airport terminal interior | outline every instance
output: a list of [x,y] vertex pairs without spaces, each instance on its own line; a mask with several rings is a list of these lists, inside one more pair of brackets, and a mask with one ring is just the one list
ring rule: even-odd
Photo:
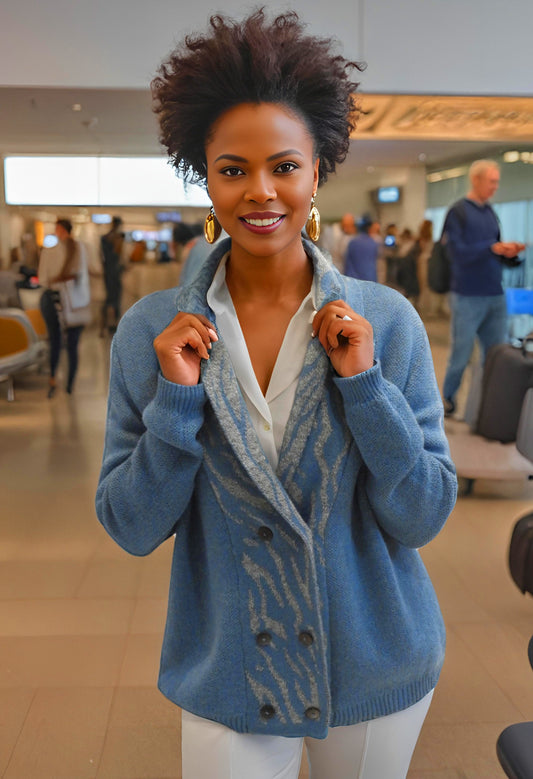
[[[35,342],[32,360],[21,371],[1,371],[7,341],[0,345],[0,771],[1,779],[180,779],[180,711],[156,689],[167,602],[173,539],[146,557],[131,557],[110,539],[96,518],[94,500],[103,450],[111,345],[116,323],[106,306],[100,239],[114,216],[122,217],[122,313],[147,294],[179,285],[186,248],[174,240],[176,227],[202,224],[210,207],[206,194],[180,185],[164,171],[147,89],[121,82],[115,89],[77,88],[75,83],[34,85],[20,81],[0,87],[0,103],[13,109],[0,117],[0,314],[15,311],[27,319]],[[459,391],[455,414],[442,420],[460,476],[457,504],[440,534],[420,552],[437,594],[447,630],[447,651],[443,671],[413,757],[407,779],[499,779],[504,776],[496,755],[497,736],[510,724],[533,720],[533,673],[526,650],[533,631],[533,597],[521,593],[510,576],[508,557],[510,538],[517,519],[533,510],[533,461],[518,452],[515,443],[489,442],[489,449],[467,447],[475,439],[468,407],[480,352],[476,348]],[[504,238],[525,243],[520,267],[503,270],[505,289],[533,291],[533,96],[496,94],[416,94],[415,84],[388,90],[372,79],[362,99],[366,109],[343,168],[318,193],[323,222],[322,247],[333,255],[342,233],[341,221],[346,212],[358,220],[366,214],[379,224],[379,239],[385,241],[387,225],[396,224],[399,240],[413,240],[425,219],[431,221],[434,241],[439,238],[448,206],[467,192],[469,164],[487,156],[500,164],[501,185],[493,201]],[[54,251],[56,219],[71,219],[74,237],[84,246],[90,275],[91,319],[80,336],[78,373],[72,393],[66,392],[67,354],[61,351],[56,390],[49,398],[48,336],[40,311],[39,263],[43,250]],[[419,312],[429,339],[437,380],[441,391],[450,350],[450,312],[448,298],[425,290],[409,299]],[[509,296],[508,339],[516,348],[533,329],[533,308],[512,309]],[[92,195],[77,192],[81,168],[71,177],[74,158],[96,189]],[[383,254],[378,280],[408,292],[389,278]],[[304,753],[299,779],[311,779]],[[160,168],[134,168],[150,158]],[[105,181],[124,187],[103,194]],[[103,170],[112,157],[119,167]]]

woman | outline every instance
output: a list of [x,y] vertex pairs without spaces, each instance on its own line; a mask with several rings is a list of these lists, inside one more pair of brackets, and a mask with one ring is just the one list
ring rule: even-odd
[[442,427],[442,408],[424,328],[405,298],[376,284],[342,277],[301,232],[317,237],[318,217],[314,201],[318,186],[346,155],[352,128],[351,64],[332,52],[331,42],[306,36],[296,14],[288,13],[269,23],[260,10],[241,23],[213,16],[209,34],[188,39],[162,67],[153,87],[163,140],[177,169],[206,182],[214,209],[206,221],[206,237],[214,242],[221,224],[230,237],[217,246],[188,285],[141,299],[122,319],[113,343],[106,445],[97,497],[98,516],[110,534],[130,553],[144,555],[175,534],[170,595],[159,682],[162,692],[182,708],[182,777],[297,778],[304,740],[314,778],[404,777],[444,658],[444,629],[436,598],[417,551],[441,529],[455,501],[456,483]]
[[420,224],[417,240],[420,249],[417,262],[417,271],[420,293],[420,308],[423,314],[431,313],[432,294],[428,284],[428,263],[433,247],[433,221],[426,219]]
[[78,366],[78,348],[80,338],[84,325],[80,320],[85,319],[85,312],[90,315],[89,307],[83,307],[82,316],[73,315],[73,322],[68,321],[64,309],[66,299],[61,300],[61,291],[65,289],[64,284],[69,281],[76,281],[84,285],[88,304],[90,294],[89,289],[86,262],[79,243],[72,238],[72,223],[67,219],[57,219],[55,230],[58,241],[57,249],[43,249],[40,259],[38,275],[40,284],[46,288],[41,297],[40,306],[48,330],[50,349],[50,371],[48,397],[52,398],[56,391],[56,372],[59,361],[62,342],[63,326],[65,330],[68,359],[68,375],[66,389],[68,395],[72,393]]

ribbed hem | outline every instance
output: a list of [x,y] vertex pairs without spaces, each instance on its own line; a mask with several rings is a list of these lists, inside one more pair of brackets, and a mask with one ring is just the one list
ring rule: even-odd
[[393,690],[371,699],[335,708],[331,714],[330,727],[349,725],[382,717],[404,710],[417,703],[436,687],[439,676],[438,674],[425,677],[397,690]]
[[328,724],[305,721],[300,725],[294,723],[286,724],[277,723],[273,719],[266,727],[244,714],[221,715],[220,712],[207,712],[183,702],[169,690],[160,677],[158,685],[161,692],[171,701],[197,716],[217,722],[237,732],[276,735],[288,737],[311,737],[321,739],[327,737],[328,728],[351,725],[396,713],[416,704],[435,688],[439,677],[439,673],[423,678],[401,688],[358,703],[337,707],[331,711]]

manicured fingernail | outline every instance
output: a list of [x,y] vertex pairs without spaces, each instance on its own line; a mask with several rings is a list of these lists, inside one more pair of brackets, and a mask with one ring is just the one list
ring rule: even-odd
[[219,340],[218,339],[218,337],[216,331],[211,328],[208,328],[208,332],[211,338],[215,341]]
[[316,332],[313,330],[311,334],[311,337],[314,338],[316,337]]

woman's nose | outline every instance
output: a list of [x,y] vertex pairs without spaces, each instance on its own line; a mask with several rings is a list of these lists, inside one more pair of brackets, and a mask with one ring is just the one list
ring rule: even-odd
[[259,203],[263,203],[275,200],[277,195],[274,183],[269,175],[259,173],[259,174],[249,177],[247,189],[245,195],[245,200]]

